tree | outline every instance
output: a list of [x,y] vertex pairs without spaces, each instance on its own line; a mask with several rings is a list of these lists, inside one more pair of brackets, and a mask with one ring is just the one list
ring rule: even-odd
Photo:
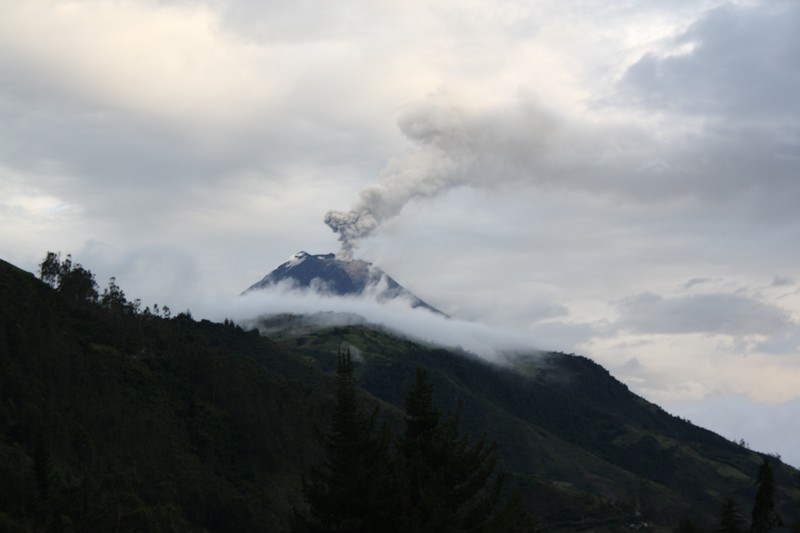
[[537,533],[541,531],[538,527],[535,519],[529,515],[525,508],[519,491],[515,490],[501,512],[496,515],[488,525],[486,531],[494,532],[513,533]]
[[45,259],[39,266],[40,279],[58,291],[71,303],[82,303],[88,301],[95,302],[98,298],[97,285],[93,273],[79,264],[73,264],[71,256],[69,253],[62,262],[60,252],[47,252]]
[[506,505],[500,506],[500,495],[504,478],[498,471],[496,446],[482,439],[473,445],[459,431],[460,410],[443,418],[433,403],[433,389],[423,369],[417,369],[415,384],[406,396],[406,432],[397,442],[397,453],[393,458],[389,449],[390,436],[386,427],[377,425],[377,410],[370,416],[363,415],[350,354],[340,354],[337,376],[337,401],[330,432],[325,438],[326,461],[323,468],[313,470],[303,481],[303,491],[308,507],[307,514],[295,510],[292,522],[292,531],[315,532],[329,531],[356,532],[380,531],[448,533],[467,532],[531,533],[536,531],[535,523],[526,512],[518,493]]
[[116,283],[116,278],[112,276],[109,280],[108,287],[104,290],[100,300],[101,305],[107,309],[116,312],[124,312],[128,310],[132,310],[131,306],[127,300],[123,291]]
[[326,461],[322,469],[313,469],[309,477],[303,479],[303,493],[309,508],[308,515],[295,511],[292,522],[292,530],[313,532],[332,531],[342,532],[405,531],[403,503],[395,465],[390,456],[389,449],[390,436],[387,427],[377,427],[377,409],[370,417],[363,413],[354,374],[354,367],[349,353],[340,354],[337,372],[337,401],[330,432],[325,438]]
[[772,471],[768,459],[765,457],[759,469],[756,483],[758,487],[752,512],[751,529],[751,533],[770,533],[774,527],[779,521],[775,511],[774,496],[774,485]]
[[701,530],[690,518],[686,517],[677,525],[676,533],[701,533]]
[[744,530],[742,526],[745,524],[745,519],[741,514],[738,506],[732,498],[728,497],[723,504],[720,514],[719,525],[714,531],[718,533],[743,533]]
[[62,274],[58,290],[65,298],[73,303],[94,302],[98,299],[97,285],[93,272],[83,268],[81,264],[77,264],[68,271]]
[[[800,533],[800,518],[798,518],[798,520],[794,525],[792,529],[792,532],[795,533]],[[800,506],[797,507],[800,509]]]
[[45,258],[39,266],[40,278],[42,281],[56,289],[59,283],[62,265],[60,257],[60,252],[52,252],[48,251]]
[[432,403],[432,386],[428,383],[425,371],[417,368],[415,384],[406,397],[406,431],[399,444],[404,465],[413,531],[433,532],[480,531],[486,529],[496,518],[500,493],[503,483],[503,476],[497,473],[496,446],[482,439],[473,446],[469,444],[467,436],[459,433],[460,412],[456,411],[442,422],[438,411]]

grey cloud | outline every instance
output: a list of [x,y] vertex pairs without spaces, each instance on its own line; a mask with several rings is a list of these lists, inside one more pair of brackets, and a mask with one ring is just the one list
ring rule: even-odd
[[0,120],[9,119],[22,123],[18,128],[0,130],[0,154],[8,168],[29,176],[28,184],[80,207],[83,212],[92,217],[113,217],[119,220],[135,217],[146,227],[149,221],[162,221],[178,205],[185,205],[198,200],[197,192],[212,182],[221,165],[206,161],[178,139],[163,130],[129,122],[112,114],[101,116],[59,109],[38,117],[12,117],[0,112]]
[[369,5],[346,1],[342,2],[327,2],[323,0],[304,0],[289,3],[285,2],[250,0],[241,0],[225,4],[222,11],[225,21],[242,34],[254,39],[284,42],[290,43],[308,39],[327,40],[350,35],[354,27],[369,28],[371,20]]
[[185,309],[190,303],[193,294],[200,289],[199,266],[195,257],[187,250],[174,245],[166,246],[154,244],[134,247],[130,245],[109,244],[93,240],[86,243],[74,256],[95,273],[101,289],[105,287],[109,278],[113,276],[130,300],[138,298],[146,305],[158,304],[167,305],[175,309]]
[[[447,309],[451,315],[462,319],[479,321],[525,329],[539,327],[545,324],[563,324],[557,320],[569,320],[569,309],[564,305],[554,301],[546,295],[530,293],[522,291],[504,290],[495,286],[484,290],[476,286],[463,301],[456,304],[459,295],[446,295],[446,289],[442,288],[438,292],[444,295],[448,305]],[[572,331],[583,335],[586,331],[575,326]],[[572,340],[568,345],[573,346],[580,341]],[[555,332],[554,326],[544,326]],[[585,340],[589,336],[581,336],[580,340]],[[566,332],[566,327],[562,330]]]
[[635,374],[644,370],[644,366],[638,358],[633,357],[618,367],[618,370],[624,374],[628,374],[632,373]]
[[[342,124],[323,119],[315,121],[282,109],[253,118],[253,122],[231,130],[214,131],[213,125],[204,126],[200,116],[196,128],[177,127],[166,118],[125,112],[98,101],[71,94],[51,73],[29,70],[15,63],[13,69],[0,69],[0,157],[5,168],[26,176],[28,185],[79,206],[87,216],[129,221],[148,227],[150,222],[162,224],[179,216],[184,208],[201,209],[216,202],[220,196],[208,192],[216,189],[241,190],[243,184],[236,182],[239,175],[259,176],[261,187],[270,182],[280,188],[286,180],[308,178],[293,168],[301,161],[306,173],[329,175],[337,172],[354,176],[371,174],[386,157],[380,141],[353,126],[347,136],[341,134]],[[354,142],[352,136],[360,136],[364,141]],[[301,108],[302,102],[292,103]]]
[[800,345],[800,328],[794,325],[789,325],[776,331],[769,335],[763,342],[759,342],[756,346],[757,350],[772,354],[783,354],[796,353]]
[[765,2],[749,6],[727,5],[713,10],[672,42],[675,47],[686,46],[693,47],[689,53],[667,54],[648,53],[628,70],[623,80],[623,93],[648,107],[664,110],[704,114],[732,115],[761,121],[766,118],[784,120],[788,112],[796,118],[800,103],[800,64],[796,61],[800,51],[800,4],[791,0]]
[[[284,179],[338,173],[360,176],[373,174],[387,157],[382,123],[375,123],[358,104],[340,102],[360,85],[358,80],[345,77],[335,83],[319,83],[331,73],[322,68],[318,78],[286,62],[314,52],[301,48],[296,54],[255,44],[242,44],[229,28],[177,27],[183,33],[164,37],[174,39],[176,50],[166,50],[164,64],[159,63],[159,49],[147,49],[146,33],[123,25],[145,48],[140,56],[128,46],[102,53],[105,38],[118,45],[112,34],[102,32],[104,17],[80,22],[88,35],[73,38],[62,12],[35,5],[29,9],[12,10],[12,15],[36,28],[33,14],[49,13],[40,27],[61,30],[52,39],[8,31],[0,50],[0,159],[6,168],[29,177],[30,184],[81,206],[88,216],[111,215],[118,219],[146,212],[150,217],[175,216],[181,207],[208,204],[208,190],[241,188],[235,177],[245,173],[282,186]],[[161,28],[198,14],[203,2],[176,2],[186,13],[146,5],[102,6],[118,15],[128,10],[141,18],[142,28]],[[260,19],[272,20],[269,9],[295,16],[299,13],[273,3],[235,2],[229,5],[209,1],[209,11],[261,6]],[[344,5],[322,9],[321,4],[312,6],[322,28],[328,26],[328,12],[348,12]],[[187,47],[195,40],[216,52],[194,58]],[[108,81],[116,75],[129,81],[128,88]],[[184,64],[198,64],[186,70],[192,76],[180,77]],[[320,70],[321,63],[313,63],[306,71]],[[297,24],[306,24],[309,17],[296,17]],[[125,70],[126,58],[137,64]],[[214,84],[233,75],[231,83]],[[208,24],[213,25],[217,15],[211,13]],[[78,12],[88,6],[77,3]]]
[[701,285],[713,282],[713,280],[709,278],[693,278],[686,282],[682,287],[687,290],[697,285]]
[[667,113],[692,120],[698,116],[702,121],[694,130],[661,147],[666,172],[658,180],[646,179],[631,185],[671,196],[688,194],[719,202],[741,202],[742,214],[758,225],[763,218],[796,220],[797,211],[792,205],[800,190],[796,177],[800,156],[797,141],[800,130],[800,64],[796,59],[800,53],[800,3],[785,0],[744,6],[727,4],[709,12],[670,43],[671,48],[690,47],[689,51],[679,53],[649,52],[627,70],[618,86],[617,100],[612,105],[640,108],[656,114]]
[[787,330],[799,330],[786,311],[776,306],[758,301],[739,294],[708,294],[674,297],[664,297],[653,293],[647,292],[624,301],[618,306],[621,314],[615,326],[624,330],[642,334],[685,334],[690,333],[723,334],[737,336],[752,334],[768,335]]
[[772,287],[780,287],[791,286],[795,285],[794,279],[784,276],[775,276],[771,284]]

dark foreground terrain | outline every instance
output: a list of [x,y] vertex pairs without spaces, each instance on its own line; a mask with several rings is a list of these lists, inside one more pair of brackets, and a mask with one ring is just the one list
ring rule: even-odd
[[[339,349],[348,347],[357,355],[355,371],[365,404],[379,405],[379,416],[396,432],[402,426],[405,395],[413,383],[416,367],[426,368],[437,405],[445,413],[460,407],[461,429],[475,441],[482,435],[495,442],[511,488],[518,488],[526,508],[544,531],[671,531],[692,524],[712,531],[727,497],[733,499],[747,520],[756,494],[756,474],[765,457],[673,416],[632,393],[600,366],[584,357],[554,353],[517,354],[505,366],[493,365],[465,353],[417,344],[371,326],[318,329],[295,328],[297,317],[282,317],[282,332],[271,339],[228,322],[218,324],[129,302],[115,285],[100,295],[57,289],[0,260],[0,531],[287,531],[293,507],[304,507],[300,478],[325,459],[321,435],[328,430],[335,405],[334,373]],[[776,511],[788,525],[800,520],[799,472],[769,457],[774,477]]]

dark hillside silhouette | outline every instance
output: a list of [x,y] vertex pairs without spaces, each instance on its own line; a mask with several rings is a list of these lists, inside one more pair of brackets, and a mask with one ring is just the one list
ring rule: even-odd
[[[0,260],[0,530],[45,531],[288,531],[293,508],[304,509],[303,475],[326,464],[326,440],[320,438],[335,418],[337,353],[346,345],[360,350],[349,384],[364,414],[353,419],[371,455],[400,458],[400,449],[418,466],[365,472],[378,509],[394,485],[385,476],[416,480],[408,497],[422,503],[419,514],[405,513],[419,524],[458,524],[493,493],[495,473],[505,472],[498,518],[488,527],[511,531],[531,514],[545,531],[614,531],[632,524],[675,528],[685,518],[708,530],[719,524],[726,497],[749,510],[766,484],[755,476],[764,457],[678,418],[641,399],[589,359],[561,354],[531,354],[514,358],[507,366],[493,365],[462,352],[421,345],[371,327],[330,328],[283,335],[281,345],[225,320],[222,324],[194,320],[188,311],[174,315],[166,308],[130,300],[113,278],[101,292],[90,271],[55,253],[38,278]],[[797,471],[770,457],[774,512],[787,524],[798,523]],[[447,517],[428,504],[454,495],[442,490],[471,462],[475,476],[451,486],[464,488],[465,513]],[[453,458],[452,470],[432,467],[443,449]],[[428,427],[436,428],[434,440],[420,439]],[[488,491],[471,492],[472,479]],[[418,383],[417,367],[425,368],[424,379]]]

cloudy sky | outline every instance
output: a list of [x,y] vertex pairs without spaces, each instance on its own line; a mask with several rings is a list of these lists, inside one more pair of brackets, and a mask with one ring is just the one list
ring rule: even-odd
[[340,242],[324,221],[327,212],[367,226],[347,234],[354,256],[376,263],[422,298],[481,332],[500,327],[532,338],[538,347],[590,355],[643,396],[704,426],[800,465],[800,208],[800,3],[793,0],[688,0],[366,1],[159,0],[3,0],[0,4],[0,257],[32,272],[47,250],[70,252],[103,282],[113,274],[129,296],[181,309],[233,297],[300,249],[316,254],[339,250]]

